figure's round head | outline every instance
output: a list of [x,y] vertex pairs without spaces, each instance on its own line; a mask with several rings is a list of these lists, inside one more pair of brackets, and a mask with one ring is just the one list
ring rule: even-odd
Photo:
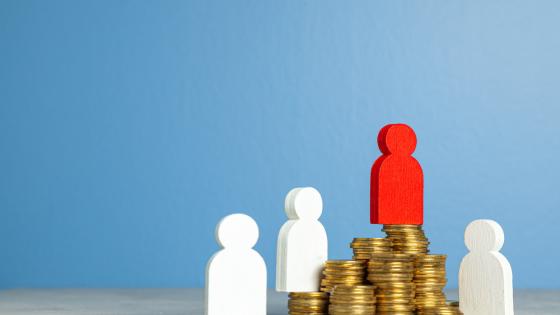
[[250,216],[243,214],[233,214],[225,217],[219,222],[216,228],[216,241],[224,248],[242,248],[251,249],[256,243],[259,236],[259,230],[257,224]]
[[293,188],[287,195],[285,201],[285,211],[289,219],[307,219],[318,220],[322,213],[323,205],[322,198],[318,190],[312,187],[305,187],[303,188]]
[[406,124],[389,124],[382,128],[378,135],[378,145],[383,154],[395,154],[410,155],[415,151],[417,140],[414,130]]
[[504,233],[502,227],[496,222],[492,220],[475,220],[468,225],[465,231],[465,246],[471,251],[499,251],[502,247],[504,243]]

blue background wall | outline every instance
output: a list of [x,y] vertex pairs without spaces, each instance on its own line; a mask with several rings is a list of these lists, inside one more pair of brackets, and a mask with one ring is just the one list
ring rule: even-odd
[[225,215],[243,210],[259,222],[262,235],[257,247],[268,263],[270,286],[274,277],[276,235],[284,220],[283,197],[294,186],[313,185],[323,193],[325,208],[322,220],[330,235],[331,258],[351,257],[348,245],[353,236],[381,236],[380,227],[369,225],[369,168],[379,153],[375,141],[377,131],[388,122],[406,122],[415,128],[420,142],[415,154],[425,170],[425,227],[435,252],[449,254],[450,285],[455,287],[458,263],[466,252],[462,241],[463,228],[474,218],[495,218],[506,230],[505,252],[514,268],[516,287],[560,287],[558,231],[559,214],[560,94],[560,4],[555,1],[201,1],[0,1],[0,287],[166,287],[203,286],[205,262],[217,248],[212,235],[216,222]]

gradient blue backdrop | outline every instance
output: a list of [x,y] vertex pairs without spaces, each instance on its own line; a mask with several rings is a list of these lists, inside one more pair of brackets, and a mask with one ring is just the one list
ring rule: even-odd
[[329,234],[331,258],[351,257],[348,242],[355,236],[381,235],[379,227],[369,225],[369,169],[377,155],[376,132],[387,122],[406,122],[415,128],[420,142],[416,154],[425,171],[425,221],[433,252],[449,254],[450,285],[455,287],[459,261],[465,253],[462,236],[465,225],[475,218],[494,218],[502,224],[507,235],[504,250],[514,269],[516,287],[560,287],[558,223],[560,219],[559,166],[560,142],[560,4],[556,1],[37,1],[0,1],[0,287],[203,287],[205,262],[217,248],[212,234],[219,218],[240,210],[256,218],[262,235],[257,247],[268,263],[270,286],[274,282],[276,234],[284,222],[283,197],[294,186],[313,185],[323,193],[325,208],[322,220]]

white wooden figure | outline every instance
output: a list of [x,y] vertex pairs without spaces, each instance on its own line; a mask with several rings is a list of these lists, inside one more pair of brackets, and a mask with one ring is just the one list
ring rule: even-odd
[[459,273],[459,290],[460,308],[464,315],[514,315],[513,296],[512,270],[508,260],[499,251],[504,243],[504,231],[497,222],[490,220],[475,220],[468,225],[465,231],[465,243],[470,252],[462,260]]
[[293,188],[287,195],[285,201],[285,211],[289,219],[282,227],[278,236],[277,253],[276,290],[280,292],[313,292],[319,290],[322,268],[328,256],[328,243],[327,234],[323,226],[318,220],[322,213],[323,205],[320,193],[313,187]]
[[259,238],[259,231],[256,222],[250,217],[244,214],[232,214],[224,218],[218,223],[215,233],[217,242],[221,245],[222,249],[213,255],[208,262],[206,269],[205,314],[210,315],[266,315],[266,295],[267,285],[266,266],[262,257],[253,248]]

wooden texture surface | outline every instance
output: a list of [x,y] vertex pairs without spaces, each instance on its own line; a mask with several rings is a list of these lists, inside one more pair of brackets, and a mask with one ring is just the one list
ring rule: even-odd
[[423,174],[421,166],[412,155],[416,147],[416,136],[412,128],[404,124],[390,124],[381,129],[378,136],[378,145],[382,155],[373,164],[371,170],[370,199],[371,223],[376,224],[423,224]]

